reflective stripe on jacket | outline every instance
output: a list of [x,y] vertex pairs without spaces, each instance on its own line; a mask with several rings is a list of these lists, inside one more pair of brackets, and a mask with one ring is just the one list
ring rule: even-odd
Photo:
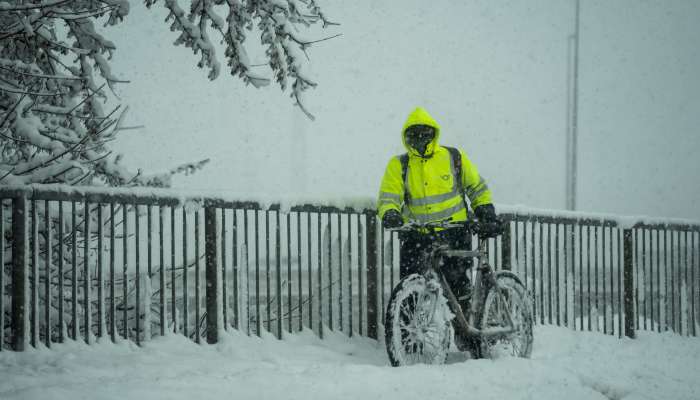
[[[438,221],[450,218],[455,221],[467,220],[467,213],[459,186],[455,184],[455,166],[448,150],[438,145],[440,126],[423,108],[418,108],[410,114],[402,131],[403,141],[409,156],[405,183],[402,178],[402,167],[398,156],[392,158],[387,167],[381,184],[377,207],[380,219],[391,208],[403,213],[405,219],[412,219],[422,222]],[[479,176],[477,168],[469,159],[464,152],[460,150],[462,166],[462,186],[473,208],[491,203],[491,193],[484,179]],[[406,145],[405,136],[406,127],[417,124],[430,125],[436,129],[435,139],[428,145],[425,157],[420,156],[415,150]],[[407,189],[409,200],[405,202],[404,195]]]

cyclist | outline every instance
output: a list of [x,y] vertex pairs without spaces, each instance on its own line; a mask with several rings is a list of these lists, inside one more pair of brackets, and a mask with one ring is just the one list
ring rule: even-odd
[[[418,107],[409,115],[402,129],[402,138],[407,154],[391,157],[382,180],[378,201],[378,214],[385,228],[399,228],[408,220],[415,220],[421,223],[449,220],[453,222],[466,221],[469,217],[466,194],[480,224],[480,236],[485,237],[496,236],[502,228],[491,200],[492,195],[484,179],[480,176],[476,167],[463,151],[438,145],[441,128],[425,109]],[[434,233],[400,232],[400,278],[420,270],[419,265],[422,250],[436,240],[448,243],[455,249],[471,249],[471,238],[465,230],[454,229],[439,231]],[[442,268],[450,286],[464,309],[468,303],[468,279],[463,258],[447,258]]]

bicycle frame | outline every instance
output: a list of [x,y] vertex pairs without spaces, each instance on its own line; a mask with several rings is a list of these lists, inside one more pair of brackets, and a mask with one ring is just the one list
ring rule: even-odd
[[[437,274],[441,286],[454,313],[457,322],[455,327],[463,336],[468,337],[490,338],[497,339],[504,338],[516,331],[508,308],[506,311],[508,327],[483,329],[476,328],[474,319],[479,313],[489,289],[494,288],[498,289],[499,286],[492,268],[488,263],[487,241],[479,238],[478,250],[454,250],[445,245],[440,245],[433,248],[428,256],[430,261],[427,265]],[[475,258],[477,262],[476,268],[471,267],[472,277],[471,281],[472,289],[472,296],[471,307],[468,320],[460,306],[456,297],[450,287],[440,267],[440,262],[443,257]],[[507,302],[503,301],[501,291],[496,289],[498,300],[507,305]]]

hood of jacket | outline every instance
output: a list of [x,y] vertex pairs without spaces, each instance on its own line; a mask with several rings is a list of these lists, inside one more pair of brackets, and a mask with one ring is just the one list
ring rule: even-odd
[[[409,155],[425,158],[431,158],[437,148],[441,130],[440,126],[425,109],[421,107],[418,107],[410,113],[402,129],[402,141]],[[433,127],[435,130],[435,136],[431,142],[427,145],[426,149],[425,156],[421,156],[415,149],[407,145],[406,140],[406,129],[414,125],[427,125]]]

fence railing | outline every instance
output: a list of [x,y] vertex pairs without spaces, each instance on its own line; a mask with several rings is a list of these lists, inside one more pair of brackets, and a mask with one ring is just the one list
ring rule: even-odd
[[[138,343],[173,331],[198,341],[217,342],[220,330],[237,329],[257,336],[267,331],[277,336],[309,328],[322,337],[327,329],[378,338],[390,290],[398,281],[398,235],[382,229],[369,200],[352,206],[292,205],[280,206],[210,197],[185,196],[162,190],[127,190],[29,186],[0,188],[0,259],[3,267],[0,276],[0,349],[17,349],[60,342],[69,339],[91,342],[97,338],[128,339]],[[489,242],[491,261],[496,268],[513,269],[522,277],[530,291],[537,322],[634,337],[634,330],[669,330],[688,335],[698,335],[699,307],[700,224],[620,223],[613,219],[585,217],[574,214],[555,216],[528,211],[509,210],[502,215],[509,224],[505,235]]]

